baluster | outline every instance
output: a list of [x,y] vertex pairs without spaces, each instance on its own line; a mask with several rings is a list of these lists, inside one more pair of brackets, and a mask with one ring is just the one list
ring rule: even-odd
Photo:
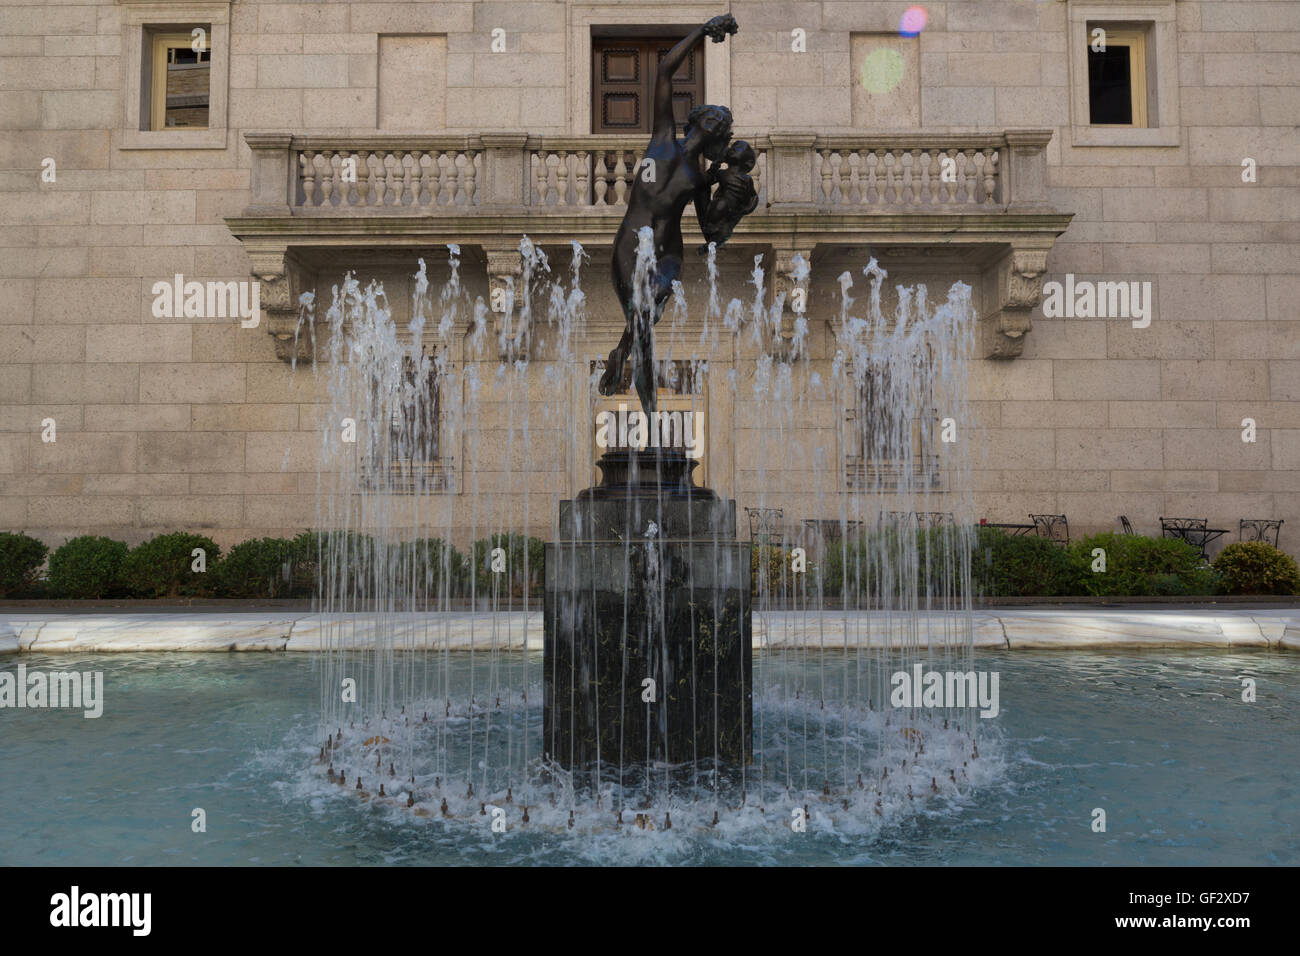
[[994,205],[997,201],[996,192],[999,170],[998,166],[999,154],[995,149],[987,152],[987,160],[985,166],[985,205]]
[[546,161],[547,154],[542,150],[534,154],[533,185],[536,195],[536,204],[544,207],[547,203]]
[[928,151],[922,151],[919,156],[919,162],[921,167],[920,184],[918,194],[918,202],[934,205],[937,201],[937,196],[933,186],[933,182],[930,170],[931,164],[931,157]]
[[626,202],[628,168],[625,159],[625,153],[621,148],[618,152],[618,159],[615,166],[614,175],[615,206],[623,206]]
[[820,187],[824,204],[829,204],[833,189],[831,163],[831,150],[827,149],[820,151]]
[[383,153],[377,152],[371,155],[372,175],[372,185],[374,189],[373,203],[377,206],[383,206],[387,200],[387,172],[385,166]]
[[417,161],[411,153],[407,152],[401,158],[402,176],[401,185],[402,193],[399,199],[399,205],[415,205],[418,200],[418,184],[415,180],[414,172]]
[[900,188],[896,173],[897,160],[893,150],[884,152],[883,160],[885,169],[885,195],[887,204],[898,204],[900,196],[898,192]]
[[384,205],[393,205],[400,201],[398,173],[399,161],[392,153],[385,152],[382,156],[382,161],[385,172],[385,188]]
[[459,153],[455,152],[448,152],[443,154],[447,158],[448,186],[449,190],[448,205],[456,207],[460,186],[460,170],[458,164]]
[[609,172],[606,162],[606,153],[602,150],[597,156],[597,162],[594,177],[594,205],[603,208],[606,204],[606,193],[609,185],[607,179]]
[[301,177],[304,196],[303,205],[308,208],[314,205],[315,185],[314,154],[304,151],[299,154],[299,161],[301,169]]
[[872,151],[866,155],[867,174],[868,173],[866,190],[863,198],[866,203],[879,203],[881,195],[877,178],[877,168],[880,162],[878,151]]
[[557,206],[568,206],[569,155],[567,151],[558,151],[557,158],[556,174],[557,180]]
[[416,171],[417,179],[414,188],[414,201],[422,207],[438,205],[440,185],[441,165],[445,152],[435,149],[422,150],[417,154]]
[[589,174],[588,158],[589,154],[585,151],[578,151],[576,155],[575,168],[575,196],[577,205],[585,207],[591,205],[588,192]]
[[477,171],[476,166],[477,154],[470,152],[464,154],[465,160],[463,186],[466,206],[476,205],[476,187]]
[[[945,194],[942,200],[944,204],[955,204],[957,187],[956,170],[956,159],[946,151],[940,154],[941,190]],[[951,163],[952,173],[945,180],[945,167]]]
[[849,168],[849,184],[848,193],[843,198],[844,202],[852,204],[858,204],[862,202],[860,175],[861,153],[856,150],[849,154],[848,158]]
[[969,204],[977,204],[977,193],[978,171],[977,167],[979,156],[978,150],[970,154],[966,166],[966,202]]
[[902,174],[902,201],[906,204],[911,204],[915,201],[914,194],[913,162],[914,160],[913,151],[907,150],[901,154]]

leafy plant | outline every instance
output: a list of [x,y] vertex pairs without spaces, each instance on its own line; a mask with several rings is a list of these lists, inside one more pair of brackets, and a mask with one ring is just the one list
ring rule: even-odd
[[215,590],[223,596],[242,598],[272,598],[289,596],[294,588],[293,572],[294,542],[287,539],[267,537],[247,540],[236,545],[220,561],[212,571],[212,583]]
[[1222,590],[1229,594],[1300,594],[1300,568],[1294,558],[1267,542],[1250,541],[1230,543],[1216,557],[1212,565],[1220,577]]
[[31,591],[37,584],[39,570],[45,560],[49,549],[39,540],[21,533],[0,532],[0,597],[8,597],[15,594]]
[[[146,598],[201,594],[209,591],[211,583],[206,570],[208,564],[216,565],[220,556],[219,546],[208,537],[186,532],[177,532],[156,536],[130,550],[120,570],[122,583],[131,594]],[[204,571],[196,571],[193,566],[197,559],[193,552],[197,549],[203,549]]]
[[[1214,576],[1202,563],[1199,550],[1181,539],[1126,535],[1106,531],[1077,541],[1069,548],[1078,570],[1081,593],[1100,596],[1136,596],[1210,594],[1214,592]],[[1093,571],[1095,549],[1105,551],[1105,571]]]
[[87,535],[70,539],[54,551],[50,558],[47,585],[53,595],[60,598],[91,599],[114,596],[121,592],[119,573],[128,553],[127,544],[104,537]]
[[[496,585],[499,595],[522,596],[526,589],[531,594],[540,596],[545,578],[545,543],[540,539],[513,533],[496,533],[474,542],[472,551],[475,586],[478,597],[491,596]],[[492,570],[492,552],[499,548],[504,549],[504,579]]]

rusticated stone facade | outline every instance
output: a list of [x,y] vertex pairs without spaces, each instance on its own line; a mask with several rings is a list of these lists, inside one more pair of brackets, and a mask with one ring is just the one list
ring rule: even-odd
[[[444,242],[461,242],[467,288],[488,301],[522,233],[540,236],[558,277],[567,267],[566,233],[585,243],[589,318],[567,392],[542,381],[548,336],[520,345],[536,356],[524,411],[495,397],[497,355],[484,358],[478,424],[450,457],[479,464],[434,496],[458,538],[491,523],[550,537],[557,501],[592,483],[586,365],[606,355],[623,324],[606,287],[608,244],[619,215],[596,208],[597,143],[591,138],[591,36],[638,27],[669,33],[728,9],[742,25],[736,38],[705,49],[705,99],[733,107],[739,135],[760,145],[763,207],[721,256],[724,295],[749,301],[752,257],[761,253],[784,291],[794,253],[809,256],[807,360],[813,370],[831,361],[840,273],[878,255],[895,281],[927,281],[934,295],[960,279],[973,286],[981,320],[970,398],[983,435],[973,480],[978,517],[1023,522],[1028,513],[1067,513],[1073,532],[1116,528],[1120,513],[1150,534],[1164,515],[1197,516],[1235,532],[1238,518],[1285,518],[1282,547],[1300,548],[1300,60],[1300,3],[1245,0],[936,0],[918,37],[899,37],[900,2],[329,2],[28,2],[0,6],[0,526],[56,542],[89,531],[135,542],[161,530],[204,529],[222,544],[313,526],[323,379],[294,338],[299,294],[315,288],[322,311],[345,269],[383,279],[399,320],[409,319],[411,275],[424,254],[435,287],[447,277]],[[800,428],[775,445],[743,408],[759,352],[746,335],[721,339],[709,357],[707,482],[740,504],[781,504],[792,519],[830,517],[844,481],[835,429],[846,410],[835,396],[802,405]],[[143,62],[152,26],[204,25],[212,48],[210,127],[202,131],[142,129]],[[1145,30],[1150,120],[1142,130],[1088,124],[1086,45],[1093,22]],[[324,169],[345,153],[379,156],[365,171],[371,205],[410,149],[425,151],[423,210],[309,209],[301,156],[311,155],[311,194],[324,196]],[[202,282],[261,281],[261,321],[155,315],[153,285],[179,275]],[[1154,305],[1149,328],[1124,319],[1044,316],[1043,284],[1076,281],[1150,283]],[[976,215],[941,208],[966,196],[965,172],[951,197],[920,172],[945,150],[998,158],[969,168]],[[685,266],[692,313],[679,341],[695,342],[705,291],[696,259]],[[902,68],[885,89],[863,86],[865,64],[880,49]],[[915,181],[865,189],[885,155]],[[531,415],[527,459],[508,428]],[[612,205],[618,182],[612,158],[601,181]],[[461,328],[452,360],[471,363]],[[1255,441],[1242,441],[1244,419],[1256,422]],[[942,216],[966,217],[949,236]]]

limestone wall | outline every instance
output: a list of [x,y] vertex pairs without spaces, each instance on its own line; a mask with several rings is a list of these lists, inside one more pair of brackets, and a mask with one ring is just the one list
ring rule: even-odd
[[[399,130],[404,116],[426,131],[580,135],[589,131],[591,26],[693,23],[728,8],[742,25],[739,36],[706,52],[707,94],[734,107],[739,135],[801,130],[852,132],[885,122],[902,130],[1055,129],[1048,151],[1050,202],[1076,216],[1052,252],[1044,280],[1149,281],[1156,303],[1148,329],[1124,319],[1048,318],[1038,308],[1021,358],[977,361],[971,391],[987,464],[973,474],[980,516],[1018,522],[1031,512],[1066,512],[1075,531],[1116,528],[1119,513],[1150,533],[1161,515],[1196,515],[1233,530],[1239,517],[1284,518],[1283,547],[1300,549],[1300,135],[1300,3],[953,0],[925,4],[929,23],[916,39],[897,37],[901,2],[579,2],[41,3],[0,6],[0,529],[25,530],[53,543],[86,531],[137,541],[163,529],[206,529],[224,546],[251,535],[294,532],[314,522],[321,380],[276,358],[271,336],[227,318],[155,318],[151,286],[178,273],[195,280],[249,280],[250,258],[223,222],[250,204],[251,158],[244,131],[357,134]],[[520,408],[484,400],[477,506],[468,484],[438,503],[461,535],[485,522],[549,533],[556,498],[574,493],[591,471],[563,423],[587,415],[579,392],[567,408],[538,381],[531,411],[533,456],[507,467],[507,430]],[[741,344],[723,342],[711,356],[710,415],[742,430],[733,444],[714,431],[709,481],[746,504],[783,495],[792,517],[834,517],[837,471],[815,465],[843,411],[829,401],[804,407],[805,423],[770,470],[745,464],[776,446],[745,431],[740,411],[754,363]],[[1130,16],[1150,17],[1161,115],[1156,145],[1099,145],[1079,123],[1068,46],[1072,20]],[[140,86],[139,23],[210,22],[214,45],[228,37],[224,67],[213,57],[226,128],[198,144],[143,142],[130,117]],[[586,272],[593,312],[582,360],[603,357],[619,331],[599,254]],[[829,361],[836,272],[814,259],[813,361]],[[862,62],[879,47],[894,49],[905,68],[891,88],[863,95]],[[726,293],[746,299],[751,250],[735,249],[725,258]],[[398,257],[381,268],[393,289],[416,267]],[[925,276],[937,290],[970,276],[957,267]],[[732,399],[720,378],[735,367],[739,380]],[[805,31],[806,53],[791,52],[794,29]],[[1242,442],[1243,419],[1256,421],[1256,441]],[[57,441],[42,441],[45,419],[56,421]],[[690,262],[691,293],[699,302],[698,265]],[[1244,160],[1254,160],[1256,182],[1243,182]],[[480,265],[469,280],[487,291]],[[499,28],[506,52],[491,52]]]

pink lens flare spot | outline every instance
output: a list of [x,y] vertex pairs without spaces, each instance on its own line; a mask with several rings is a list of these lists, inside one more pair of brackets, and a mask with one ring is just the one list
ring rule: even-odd
[[928,21],[928,14],[924,7],[918,5],[909,7],[900,18],[899,31],[902,36],[917,36],[925,27]]

